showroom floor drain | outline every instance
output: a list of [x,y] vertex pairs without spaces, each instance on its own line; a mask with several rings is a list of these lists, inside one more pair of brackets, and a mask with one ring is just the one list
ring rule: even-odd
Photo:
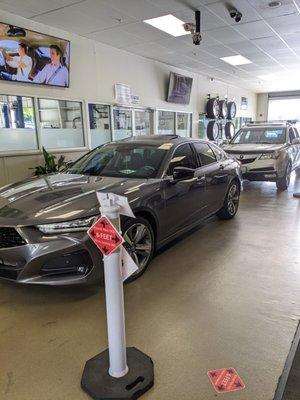
[[292,343],[290,351],[286,361],[284,369],[279,381],[277,389],[275,395],[274,400],[299,400],[300,396],[300,324],[299,322],[294,339]]

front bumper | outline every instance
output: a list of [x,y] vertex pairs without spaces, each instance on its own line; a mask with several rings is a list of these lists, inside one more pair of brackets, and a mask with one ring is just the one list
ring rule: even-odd
[[89,238],[87,234],[83,232],[78,233],[53,236],[44,236],[38,231],[32,228],[19,228],[18,230],[23,238],[25,238],[27,244],[6,248],[0,248],[0,279],[6,279],[25,284],[39,284],[59,286],[66,285],[79,285],[99,283],[103,278],[103,266],[102,257],[99,251]]
[[284,176],[286,169],[286,162],[281,159],[271,159],[263,160],[259,159],[259,155],[245,155],[243,159],[238,159],[241,164],[241,170],[243,179],[254,181],[265,181],[276,182],[280,177]]

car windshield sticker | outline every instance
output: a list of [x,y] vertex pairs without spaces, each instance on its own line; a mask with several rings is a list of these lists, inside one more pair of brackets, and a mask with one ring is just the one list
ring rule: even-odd
[[173,145],[173,143],[165,143],[161,145],[157,148],[159,149],[164,150],[169,150]]

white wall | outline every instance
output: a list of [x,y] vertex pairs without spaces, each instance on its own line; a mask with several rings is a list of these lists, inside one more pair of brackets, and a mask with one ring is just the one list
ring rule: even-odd
[[[6,12],[1,12],[1,21],[71,40],[71,55],[70,88],[52,88],[35,85],[12,83],[0,81],[0,93],[47,97],[62,99],[70,99],[110,103],[114,103],[114,83],[121,83],[130,84],[133,94],[140,95],[140,106],[193,112],[193,136],[197,136],[198,128],[197,120],[198,114],[204,112],[207,94],[218,95],[223,99],[226,94],[230,100],[235,99],[238,105],[238,116],[256,118],[256,94],[246,90],[220,82],[212,81],[208,78],[148,59],[128,53],[118,49],[22,18]],[[192,76],[194,80],[190,104],[185,106],[167,103],[165,99],[169,74],[171,70],[185,75]],[[27,155],[18,158],[18,164],[12,176],[6,169],[10,167],[11,161],[7,160],[12,156],[0,157],[0,185],[23,177],[32,173],[27,170],[28,166],[34,166],[37,162],[37,156]],[[239,110],[241,96],[248,97],[249,105],[248,110],[244,111]],[[85,130],[87,130],[87,125],[85,120]]]
[[268,94],[266,93],[259,93],[257,96],[257,120],[260,121],[266,121],[268,117]]

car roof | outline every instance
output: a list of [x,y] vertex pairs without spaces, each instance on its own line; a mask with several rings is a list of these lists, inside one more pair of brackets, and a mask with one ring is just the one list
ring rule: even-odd
[[205,140],[203,140],[187,137],[182,137],[178,135],[161,135],[157,134],[159,135],[149,135],[135,136],[118,141],[114,142],[115,143],[133,143],[137,142],[143,144],[153,144],[151,145],[163,144],[167,142],[169,143],[173,143],[175,145],[182,143],[189,142],[193,142],[197,141],[201,142],[205,142]]

